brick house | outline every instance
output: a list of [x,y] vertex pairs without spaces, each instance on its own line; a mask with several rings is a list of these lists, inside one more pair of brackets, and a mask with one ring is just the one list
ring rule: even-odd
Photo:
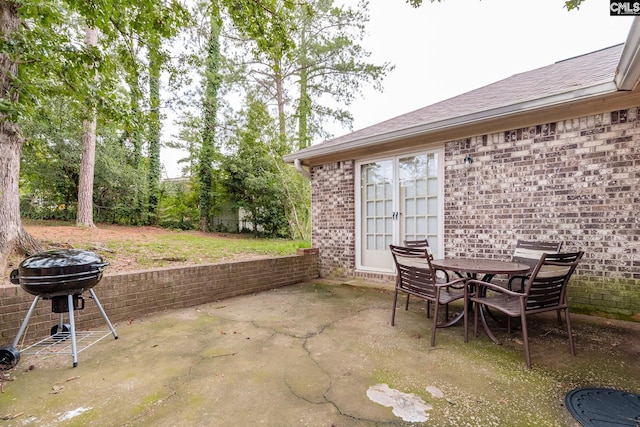
[[[320,275],[391,281],[394,276],[388,245],[406,239],[427,237],[436,257],[485,257],[509,260],[517,240],[562,241],[565,251],[583,249],[586,253],[570,286],[570,301],[572,310],[640,320],[640,119],[640,58],[640,25],[636,18],[625,43],[522,73],[449,99],[296,152],[284,158],[310,177],[312,190],[312,245],[320,250]],[[466,157],[473,161],[468,168],[463,164]]]

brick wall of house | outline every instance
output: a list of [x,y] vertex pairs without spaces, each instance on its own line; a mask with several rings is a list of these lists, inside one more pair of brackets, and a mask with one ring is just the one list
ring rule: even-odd
[[[585,312],[598,312],[640,320],[640,199],[640,120],[637,107],[623,110],[474,137],[445,143],[445,256],[509,258],[518,239],[563,241],[565,250],[584,250],[586,254],[571,283],[570,302],[573,309]],[[314,246],[321,249],[321,275],[330,275],[337,271],[357,276],[362,274],[354,271],[353,248],[353,217],[346,223],[336,219],[354,212],[352,194],[350,206],[345,206],[347,194],[334,199],[333,195],[353,186],[353,169],[347,172],[326,166],[314,168],[313,184],[314,194]],[[463,169],[463,159],[469,153],[474,161],[470,169]],[[349,247],[336,245],[337,239],[350,243]],[[349,227],[336,233],[342,224]]]
[[[313,279],[319,277],[318,260],[318,250],[299,250],[300,255],[256,260],[153,270],[114,274],[106,274],[94,290],[110,321],[115,324],[166,310],[193,306],[245,294],[259,292]],[[15,285],[0,286],[0,346],[10,345],[16,337],[20,325],[35,298]],[[26,343],[35,339],[43,339],[49,336],[50,328],[58,323],[58,314],[51,313],[51,301],[42,300],[37,303],[36,312],[29,321],[25,337]],[[76,326],[77,330],[109,330],[87,291],[83,295],[85,299],[85,309],[76,311]],[[68,318],[65,314],[65,324]]]
[[338,277],[352,274],[355,268],[355,200],[354,173],[355,161],[343,161],[314,167],[311,171],[312,177],[312,246],[316,248],[322,247],[320,262],[320,269],[324,275]]

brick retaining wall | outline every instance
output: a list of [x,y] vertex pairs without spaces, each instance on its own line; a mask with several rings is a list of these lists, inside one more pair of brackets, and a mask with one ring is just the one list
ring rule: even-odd
[[[110,321],[115,324],[166,310],[194,306],[240,295],[264,291],[313,279],[319,276],[317,249],[301,249],[298,255],[265,259],[132,272],[128,273],[106,274],[94,290]],[[0,290],[0,347],[11,345],[34,297],[15,285],[1,285]],[[51,312],[51,302],[39,301],[35,313],[29,321],[25,338],[26,342],[47,337],[52,326],[58,323],[58,315]],[[101,329],[108,330],[88,292],[84,292],[85,309],[76,312],[76,328],[80,330]]]

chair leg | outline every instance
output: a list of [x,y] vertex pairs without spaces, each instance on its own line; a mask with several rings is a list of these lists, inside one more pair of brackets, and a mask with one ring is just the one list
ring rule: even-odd
[[572,335],[572,331],[570,321],[569,311],[568,308],[565,308],[565,321],[567,326],[567,330],[570,349],[570,354],[575,357],[575,349]]
[[396,307],[398,295],[398,291],[396,288],[394,295],[392,310],[391,325],[392,326],[394,326],[395,322]]
[[[463,313],[464,331],[464,342],[468,344],[468,316],[469,314],[467,305],[466,300],[467,300],[465,297],[465,301],[463,309]],[[472,304],[469,300],[469,304],[472,305]]]
[[482,308],[480,303],[476,303],[475,305],[474,316],[474,337],[477,338],[478,336],[478,322],[479,312]]
[[427,300],[426,310],[427,316],[427,318],[430,318],[431,305],[431,301]]
[[525,354],[527,369],[531,369],[531,360],[529,344],[528,335],[528,330],[527,325],[526,314],[524,310],[522,310],[521,317],[521,325],[523,338],[525,349]]
[[434,306],[433,325],[432,330],[431,343],[431,347],[435,347],[435,339],[437,326],[438,314],[440,304],[436,302],[435,301]]
[[409,306],[409,304],[410,294],[407,294],[406,302],[405,306],[405,310],[408,310]]

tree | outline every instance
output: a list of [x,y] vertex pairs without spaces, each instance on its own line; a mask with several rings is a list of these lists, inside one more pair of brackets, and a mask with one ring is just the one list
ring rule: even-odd
[[285,15],[293,10],[293,3],[288,1],[279,10],[276,6],[282,2],[275,0],[211,0],[202,3],[200,7],[205,9],[209,27],[206,37],[203,68],[203,88],[201,109],[202,113],[200,146],[197,171],[199,193],[200,229],[206,231],[214,209],[216,193],[216,168],[219,163],[221,141],[218,118],[222,95],[222,76],[220,70],[224,58],[221,52],[220,39],[223,26],[223,11],[236,29],[254,42],[262,50],[287,50],[292,45],[289,36],[289,30],[282,25],[289,22]]
[[365,23],[369,20],[367,2],[361,1],[356,8],[338,7],[334,5],[332,0],[317,0],[309,2],[309,7],[300,9],[296,15],[296,27],[295,38],[297,45],[293,58],[293,63],[287,67],[290,71],[291,77],[298,80],[298,94],[294,116],[298,118],[297,140],[296,149],[303,149],[310,145],[315,137],[325,137],[322,130],[322,124],[326,119],[351,124],[352,116],[347,110],[340,108],[332,109],[321,103],[321,99],[332,98],[339,105],[349,105],[360,92],[363,85],[370,84],[378,90],[382,90],[381,81],[394,67],[388,63],[377,65],[367,62],[368,53],[357,43],[365,37]]
[[273,144],[272,140],[277,138],[278,133],[269,114],[266,106],[262,101],[249,97],[246,113],[246,121],[237,131],[237,135],[233,140],[234,153],[226,157],[223,163],[225,175],[225,185],[232,199],[237,206],[249,213],[249,218],[253,225],[254,232],[277,237],[291,237],[285,209],[286,201],[285,189],[282,184],[276,162],[281,162],[280,157],[274,158],[270,148]]
[[221,58],[219,38],[222,24],[219,5],[217,1],[213,0],[209,5],[210,30],[207,45],[204,79],[203,119],[202,142],[199,159],[199,167],[200,195],[199,200],[200,222],[200,231],[207,231],[210,218],[212,205],[211,200],[213,185],[213,170],[216,153],[216,146],[215,142],[218,107],[218,97],[221,83],[221,79],[219,70]]
[[160,48],[160,40],[156,37],[152,37],[148,46],[149,68],[149,102],[150,106],[149,123],[149,164],[148,187],[149,196],[148,203],[148,211],[150,222],[157,225],[157,210],[159,201],[160,181],[160,136],[161,130],[160,107],[160,78],[162,62]]
[[[389,64],[376,65],[367,62],[368,53],[358,43],[364,36],[364,25],[368,20],[367,3],[361,2],[356,9],[334,6],[333,0],[313,0],[289,14],[283,12],[280,16],[290,20],[283,25],[290,29],[289,36],[296,46],[284,51],[276,43],[270,48],[261,50],[260,45],[240,36],[237,48],[250,47],[243,61],[237,64],[238,72],[246,71],[246,92],[270,107],[270,111],[277,130],[277,138],[272,138],[264,141],[273,158],[281,157],[294,149],[306,148],[315,138],[328,136],[323,130],[323,123],[328,119],[350,124],[352,117],[343,107],[331,108],[322,103],[329,98],[339,101],[339,105],[345,106],[351,103],[359,93],[363,85],[371,84],[380,89],[380,82],[393,67]],[[309,184],[292,180],[289,169],[272,160],[274,171],[273,179],[283,190],[281,200],[287,216],[291,235],[298,234],[304,236],[308,227]],[[231,193],[238,187],[231,187],[227,190]]]
[[[579,9],[581,3],[586,0],[569,0],[564,2],[564,7],[566,7],[568,11],[570,11],[574,9]],[[423,2],[423,0],[406,0],[406,4],[407,3],[416,8],[421,6]],[[443,0],[428,0],[432,3],[436,1],[440,2]]]
[[20,85],[16,78],[19,72],[18,68],[19,56],[11,47],[12,42],[20,37],[20,29],[22,22],[18,14],[18,5],[10,1],[0,0],[0,35],[2,35],[2,49],[0,53],[0,92],[2,107],[0,111],[0,269],[4,269],[10,254],[17,249],[25,253],[37,252],[40,248],[38,244],[23,228],[20,217],[18,184],[23,137],[16,122],[15,110],[10,109],[11,105],[18,102],[20,94]]
[[365,25],[369,18],[366,1],[360,2],[356,8],[334,5],[333,0],[311,0],[288,17],[291,38],[296,47],[288,51],[275,48],[262,51],[242,38],[236,47],[248,46],[252,47],[238,67],[247,70],[247,84],[266,101],[273,106],[273,114],[278,123],[281,140],[291,144],[291,149],[305,148],[316,138],[325,138],[330,136],[323,131],[323,122],[333,120],[349,125],[353,118],[344,107],[332,108],[322,102],[332,98],[340,106],[347,106],[357,97],[364,85],[372,85],[381,91],[381,81],[394,66],[387,63],[380,65],[368,63],[367,58],[370,54],[359,45],[365,34]]
[[[83,148],[82,152],[78,191],[78,205],[76,225],[92,228],[96,226],[93,221],[93,191],[96,145],[97,110],[95,104],[96,99],[88,95],[87,102],[90,106],[88,109],[88,116],[83,118],[82,126],[83,130],[82,137],[82,144]],[[86,29],[86,47],[89,52],[97,48],[98,38],[98,33],[96,29],[88,27]]]
[[[0,211],[0,267],[4,266],[9,254],[15,250],[30,251],[38,247],[24,230],[20,219],[18,187],[20,154],[24,140],[17,122],[20,117],[31,115],[38,107],[41,97],[63,90],[66,95],[74,94],[75,104],[68,105],[70,109],[79,109],[86,99],[83,95],[89,93],[92,102],[103,110],[111,110],[115,116],[120,109],[114,85],[117,80],[116,68],[108,56],[95,56],[99,53],[95,48],[90,51],[77,48],[76,32],[72,23],[80,22],[101,32],[107,43],[114,40],[123,21],[130,23],[134,33],[143,37],[149,34],[172,34],[184,19],[184,9],[176,1],[165,4],[150,0],[134,2],[119,0],[108,0],[100,3],[77,0],[51,0],[39,2],[19,2],[0,0],[0,87],[2,91],[0,106],[0,146],[2,150],[0,165],[6,173],[0,180]],[[95,75],[96,69],[101,77],[96,87]],[[89,68],[86,64],[94,64],[96,68]]]

